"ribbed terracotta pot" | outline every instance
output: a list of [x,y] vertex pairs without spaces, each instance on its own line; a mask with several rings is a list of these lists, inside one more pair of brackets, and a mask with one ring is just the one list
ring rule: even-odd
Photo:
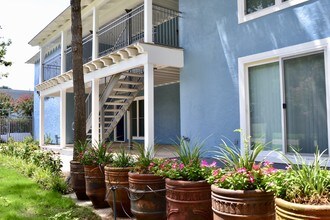
[[309,205],[292,203],[279,198],[275,198],[276,208],[276,219],[281,220],[298,220],[315,219],[330,220],[330,205]]
[[85,173],[86,191],[87,196],[88,196],[92,203],[94,208],[96,209],[109,207],[108,203],[105,200],[106,190],[104,178],[104,168],[103,166],[93,165],[85,165],[84,168]]
[[130,172],[128,173],[129,177],[130,198],[131,204],[131,210],[133,214],[137,220],[166,220],[166,200],[165,196],[166,192],[165,185],[165,179],[162,177],[156,176],[152,174],[142,174]]
[[86,194],[86,187],[85,178],[84,165],[77,161],[72,160],[71,162],[70,160],[70,176],[71,176],[70,180],[71,186],[75,193],[78,200],[87,200],[89,199],[87,195]]
[[166,178],[166,191],[167,213],[167,220],[201,220],[212,219],[211,198],[211,186],[205,181],[191,181],[173,180]]
[[[106,196],[106,200],[112,209],[116,212],[116,216],[121,217],[129,217],[126,215],[132,215],[130,207],[130,202],[128,189],[129,185],[128,180],[128,172],[133,168],[131,167],[117,167],[105,166],[105,174],[106,192],[107,190]],[[114,201],[114,192],[115,194],[115,204]],[[115,187],[115,192],[111,189],[114,189]],[[115,205],[115,210],[114,208]]]
[[244,219],[255,220],[259,219],[266,220],[271,220],[275,219],[275,215],[274,194],[271,192],[265,192],[258,190],[235,190],[223,189],[213,185],[211,186],[212,192],[212,200],[213,220],[237,220]]

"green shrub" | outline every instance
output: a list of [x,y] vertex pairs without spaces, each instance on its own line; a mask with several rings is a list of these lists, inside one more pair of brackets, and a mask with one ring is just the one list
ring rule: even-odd
[[41,150],[39,146],[35,145],[35,142],[28,140],[24,143],[12,142],[5,144],[0,145],[0,154],[5,155],[9,157],[11,162],[10,166],[14,167],[22,173],[27,176],[31,178],[36,182],[42,186],[42,188],[57,191],[61,193],[65,193],[68,191],[68,187],[65,181],[62,177],[61,167],[62,167],[61,161],[59,157],[54,152],[50,151],[45,151]]
[[61,168],[62,166],[60,158],[52,151],[47,151],[41,150],[39,146],[35,145],[35,143],[33,142],[28,143],[12,142],[8,142],[10,143],[0,145],[0,153],[5,154],[3,155],[13,156],[24,160],[28,162],[31,162],[37,166],[45,169],[49,169],[53,172],[58,174],[61,172]]

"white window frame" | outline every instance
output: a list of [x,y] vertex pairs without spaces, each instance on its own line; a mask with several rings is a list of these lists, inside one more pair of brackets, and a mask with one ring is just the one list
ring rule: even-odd
[[239,24],[245,22],[264,16],[270,14],[284,9],[299,4],[309,1],[310,0],[291,0],[284,2],[281,1],[283,0],[275,0],[275,5],[265,8],[255,12],[249,14],[245,14],[246,4],[246,0],[237,0],[238,10],[238,22]]
[[144,136],[140,136],[139,121],[139,103],[140,103],[139,101],[144,100],[144,96],[138,96],[140,97],[136,97],[134,100],[134,101],[138,101],[137,103],[137,110],[136,108],[137,114],[137,132],[138,136],[132,136],[132,139],[135,140],[144,140]]
[[[281,62],[283,58],[299,56],[310,53],[314,53],[318,51],[323,51],[324,53],[325,72],[327,117],[328,135],[328,140],[329,144],[328,149],[328,155],[330,158],[330,88],[330,50],[330,38],[324,38],[326,39],[317,40],[305,43],[274,50],[261,53],[238,58],[238,68],[239,86],[240,122],[240,127],[243,131],[244,135],[241,135],[241,150],[244,151],[244,136],[250,136],[249,105],[248,75],[248,68],[254,66],[274,62],[279,62],[282,69]],[[273,162],[283,162],[281,156],[277,153],[270,151],[264,151],[259,155],[258,160],[263,160],[267,155],[267,159]],[[284,134],[282,137],[282,153],[287,153],[284,145]],[[312,161],[314,157],[310,155],[305,156],[307,161]],[[284,120],[282,115],[282,134],[285,132],[284,127]],[[283,101],[283,93],[282,82],[281,87],[281,101]],[[291,156],[293,154],[288,153],[287,156],[292,159]]]

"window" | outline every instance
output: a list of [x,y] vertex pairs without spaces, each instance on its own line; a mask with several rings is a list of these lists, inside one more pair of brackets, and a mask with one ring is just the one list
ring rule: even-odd
[[[317,145],[321,151],[328,148],[327,129],[326,98],[325,80],[324,59],[324,52],[315,54],[292,58],[284,58],[279,62],[269,63],[248,68],[249,88],[250,132],[252,137],[251,141],[267,144],[267,149],[281,149],[283,136],[287,152],[291,152],[293,147],[303,153],[314,153]],[[282,128],[282,120],[284,123],[284,135]],[[283,94],[281,101],[281,86]],[[278,67],[283,66],[283,71]],[[280,78],[284,79],[282,84]]]
[[307,1],[309,0],[237,0],[238,4],[238,19],[239,23],[245,22],[250,20],[255,19],[268,14],[287,8]]
[[275,0],[245,0],[246,4],[245,2],[245,14],[249,14],[271,6],[275,5]]
[[132,104],[132,133],[133,139],[143,139],[144,137],[144,102],[143,97],[138,97]]

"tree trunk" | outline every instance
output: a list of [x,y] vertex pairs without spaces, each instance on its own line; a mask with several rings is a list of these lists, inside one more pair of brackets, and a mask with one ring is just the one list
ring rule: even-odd
[[73,78],[74,100],[74,145],[73,161],[77,158],[76,144],[80,142],[84,142],[86,139],[86,121],[85,98],[85,90],[83,70],[83,63],[82,32],[81,9],[81,0],[70,0],[71,10],[71,20],[72,22],[71,26],[72,40],[72,64]]

